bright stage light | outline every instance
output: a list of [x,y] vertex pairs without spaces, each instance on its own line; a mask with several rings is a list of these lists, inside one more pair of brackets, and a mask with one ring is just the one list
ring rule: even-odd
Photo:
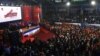
[[72,4],[69,2],[67,2],[66,5],[69,6]]
[[2,7],[3,5],[3,3],[0,4]]
[[94,5],[92,6],[96,5],[96,1],[92,0],[94,1],[91,1],[91,5]]

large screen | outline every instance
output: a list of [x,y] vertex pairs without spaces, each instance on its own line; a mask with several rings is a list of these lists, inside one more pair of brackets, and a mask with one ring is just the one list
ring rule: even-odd
[[0,23],[11,21],[21,20],[22,19],[21,12],[21,7],[17,7],[5,6],[0,6]]

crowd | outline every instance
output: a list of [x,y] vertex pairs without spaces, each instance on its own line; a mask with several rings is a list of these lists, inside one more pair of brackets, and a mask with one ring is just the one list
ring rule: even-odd
[[[17,36],[13,39],[16,39],[14,40],[9,43],[8,43],[11,39],[8,41],[3,41],[6,42],[1,45],[0,46],[0,56],[100,56],[100,37],[99,39],[100,35],[100,29],[98,28],[93,28],[89,27],[81,28],[80,26],[70,25],[53,25],[50,27],[50,31],[55,33],[56,35],[53,37],[49,39],[45,42],[40,40],[39,37],[36,37],[34,41],[33,42],[27,41],[27,42],[23,44],[18,40],[21,38],[17,39],[16,38],[17,37],[21,37],[17,34],[20,34],[17,32],[13,32],[13,35],[12,33],[8,34],[8,32],[6,35],[4,35],[5,38],[9,37],[10,34],[10,37],[14,37],[15,35]],[[9,35],[7,37],[7,34]],[[12,43],[13,42],[15,43]]]

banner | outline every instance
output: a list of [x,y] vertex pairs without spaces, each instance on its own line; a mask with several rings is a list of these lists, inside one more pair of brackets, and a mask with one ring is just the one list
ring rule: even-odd
[[23,20],[27,22],[30,21],[31,17],[31,6],[24,6],[22,7],[23,15]]
[[38,6],[34,6],[33,8],[33,12],[32,13],[33,17],[32,20],[34,24],[39,24],[40,22],[41,10],[42,9]]
[[22,19],[21,12],[21,8],[20,7],[16,7],[6,6],[0,6],[0,23],[5,22],[11,21],[20,20]]

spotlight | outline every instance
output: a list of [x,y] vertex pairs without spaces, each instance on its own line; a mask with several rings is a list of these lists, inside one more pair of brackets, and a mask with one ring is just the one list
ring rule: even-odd
[[2,7],[3,5],[3,3],[0,4]]
[[92,2],[91,0],[91,4],[92,6],[96,5],[96,1],[93,0]]
[[72,4],[69,2],[67,2],[66,5],[69,6]]
[[85,22],[87,19],[88,18],[85,18]]

